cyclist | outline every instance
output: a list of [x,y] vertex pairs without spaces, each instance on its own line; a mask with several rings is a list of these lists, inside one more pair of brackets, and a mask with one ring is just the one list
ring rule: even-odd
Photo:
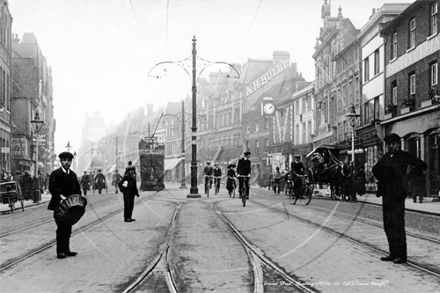
[[219,164],[215,162],[213,172],[215,183],[216,192],[219,192],[220,188],[220,184],[222,175],[222,171],[220,167],[219,169]]
[[251,173],[251,163],[249,158],[250,158],[251,153],[250,151],[246,151],[245,153],[244,151],[244,157],[238,161],[237,169],[237,173],[239,177],[239,198],[243,197],[242,192],[243,184],[245,184],[246,188],[246,195],[244,195],[248,200],[249,196],[249,180],[245,180],[245,178],[240,176],[245,176],[249,177]]
[[276,168],[273,178],[274,176],[274,187],[273,189],[275,194],[279,194],[280,193],[280,189],[281,175],[279,167],[276,167]]
[[235,197],[235,193],[233,194],[233,190],[234,191],[236,187],[236,183],[235,179],[236,175],[234,168],[235,168],[235,165],[231,164],[226,168],[228,168],[227,175],[227,180],[226,187],[229,193],[229,197],[230,197],[233,195],[233,197]]
[[[207,161],[205,166],[203,172],[205,179],[205,194],[207,194],[208,190],[208,188],[210,189],[212,185],[212,180],[209,179],[212,178],[213,174],[213,169],[211,165],[210,166],[211,162],[209,161]],[[208,187],[208,181],[210,184]]]
[[294,159],[294,160],[291,164],[291,172],[294,184],[294,191],[296,195],[300,194],[302,186],[302,181],[300,177],[304,175],[305,173],[305,169],[304,165],[300,160],[300,156],[295,154]]
[[292,173],[290,172],[288,167],[286,167],[286,173],[284,177],[285,183],[285,193],[288,197],[290,188],[292,188],[293,184],[293,180]]

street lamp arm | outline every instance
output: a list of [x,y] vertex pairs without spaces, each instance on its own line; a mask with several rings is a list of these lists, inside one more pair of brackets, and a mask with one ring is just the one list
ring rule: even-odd
[[165,64],[173,64],[178,66],[182,68],[188,75],[191,81],[191,75],[187,68],[186,69],[187,65],[184,63],[191,59],[191,57],[186,58],[186,59],[178,61],[166,61],[160,62],[156,64],[149,70],[148,75],[149,77],[160,78],[161,78],[161,76],[155,75],[150,75],[150,74],[152,70],[160,65]]
[[[205,60],[202,58],[197,56],[198,59],[204,62],[203,67],[203,68],[198,74],[197,80],[198,79],[205,69],[212,65],[219,64],[223,64],[227,65],[233,69],[236,72],[237,76],[232,78],[236,78],[239,79],[240,77],[240,75],[236,68],[231,64],[226,62],[220,61],[216,61],[214,62]],[[229,74],[225,77],[231,77]]]

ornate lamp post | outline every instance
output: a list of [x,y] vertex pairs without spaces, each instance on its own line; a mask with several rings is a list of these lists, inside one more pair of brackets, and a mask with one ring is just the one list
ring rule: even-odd
[[[236,73],[238,79],[240,75],[238,71],[230,64],[226,62],[219,61],[215,62],[208,61],[201,58],[197,56],[196,45],[196,39],[193,35],[192,44],[192,56],[180,61],[175,62],[171,61],[165,61],[157,63],[149,72],[150,73],[155,67],[159,65],[168,63],[177,65],[183,69],[188,74],[192,81],[192,149],[191,172],[191,183],[190,194],[186,196],[189,198],[199,198],[202,196],[198,194],[197,179],[197,135],[196,137],[197,129],[197,104],[196,99],[197,91],[197,87],[196,83],[198,78],[201,74],[208,66],[216,64],[224,64],[230,66]],[[192,74],[187,70],[191,67],[187,65],[187,61],[192,61]],[[201,61],[201,65],[197,65],[197,61]],[[159,78],[159,76],[152,76],[156,78]],[[200,71],[197,74],[197,69]],[[230,77],[229,75],[226,77]]]
[[[40,119],[39,112],[37,111],[33,120],[31,120],[31,124],[32,124],[35,136],[36,142],[36,150],[35,171],[35,179],[37,183],[39,183],[38,180],[38,159],[39,139],[38,134],[40,131],[44,123],[44,121]],[[34,185],[35,189],[33,198],[35,203],[39,202],[40,198],[40,193],[39,184],[35,184]]]
[[347,113],[346,116],[349,120],[350,125],[352,128],[352,146],[351,153],[352,157],[353,171],[355,167],[355,131],[356,119],[361,115],[357,113],[354,105],[352,103],[350,107],[350,112]]

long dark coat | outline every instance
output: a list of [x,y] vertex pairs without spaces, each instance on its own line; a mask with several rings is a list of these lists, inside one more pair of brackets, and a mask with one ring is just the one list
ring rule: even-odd
[[355,183],[355,189],[356,193],[362,195],[366,193],[366,176],[364,171],[363,170],[359,170],[356,174],[355,176],[355,180],[354,185]]
[[382,203],[384,227],[389,245],[389,249],[391,258],[400,258],[407,261],[407,251],[405,225],[405,200],[409,193],[408,181],[406,172],[409,164],[423,172],[427,168],[427,164],[421,160],[407,152],[399,150],[393,153],[389,152],[383,155],[377,164],[373,166],[372,172],[378,180],[378,185],[377,196],[382,198]]
[[251,161],[248,159],[243,158],[238,161],[237,170],[237,174],[242,175],[246,175],[244,176],[250,175],[251,171]]
[[[227,172],[227,180],[226,189],[229,190],[234,190],[236,186],[236,182],[235,179],[236,175],[234,170],[233,169],[229,169]],[[232,177],[234,178],[229,178]]]
[[61,167],[52,172],[49,179],[49,192],[51,193],[52,197],[48,205],[48,210],[55,210],[58,205],[60,204],[61,200],[61,194],[66,197],[71,196],[69,195],[77,194],[81,195],[81,191],[79,183],[77,177],[76,173],[70,170],[68,174],[63,171]]

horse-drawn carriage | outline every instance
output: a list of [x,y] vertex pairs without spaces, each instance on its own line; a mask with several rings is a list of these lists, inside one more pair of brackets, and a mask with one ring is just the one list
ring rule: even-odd
[[323,184],[330,185],[330,197],[333,199],[344,199],[349,200],[350,196],[349,196],[352,192],[353,185],[350,167],[339,160],[340,149],[338,147],[330,145],[322,145],[317,147],[306,156],[312,163],[313,182],[316,184]]
[[0,199],[2,204],[8,204],[9,207],[11,211],[11,214],[14,210],[16,201],[19,201],[23,212],[24,210],[24,201],[20,187],[17,181],[10,181],[6,182],[0,183]]

